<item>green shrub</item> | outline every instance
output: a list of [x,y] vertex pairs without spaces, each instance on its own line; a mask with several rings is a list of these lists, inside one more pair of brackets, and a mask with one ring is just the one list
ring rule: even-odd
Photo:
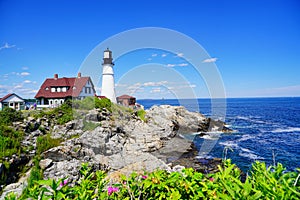
[[74,119],[72,107],[72,102],[69,100],[68,100],[60,106],[53,109],[51,109],[40,112],[33,117],[38,118],[46,117],[46,118],[55,120],[57,124],[58,124],[62,125]]
[[1,111],[0,112],[0,124],[5,125],[12,125],[12,122],[22,121],[23,119],[22,112],[8,107],[6,107]]
[[102,171],[93,172],[88,166],[88,164],[83,164],[80,171],[81,177],[77,184],[71,188],[66,177],[57,181],[51,180],[40,180],[35,183],[22,198],[45,199],[123,199],[127,200],[132,199],[221,199],[300,199],[300,182],[299,184],[300,169],[296,172],[288,172],[284,173],[284,169],[281,164],[267,168],[265,163],[257,162],[253,164],[252,171],[244,183],[240,179],[240,170],[227,159],[223,166],[219,166],[219,172],[213,174],[205,175],[190,168],[184,169],[180,172],[168,172],[164,170],[158,170],[150,173],[146,172],[143,174],[132,173],[129,177],[121,176],[120,182],[112,185],[105,179],[106,174]]
[[0,125],[0,161],[5,157],[9,157],[14,154],[20,154],[22,150],[21,146],[21,142],[23,139],[23,135],[25,134],[21,131],[16,131],[13,129],[9,127],[4,125]]
[[99,109],[105,108],[109,110],[109,111],[113,110],[111,108],[112,104],[110,100],[106,98],[100,99],[96,97],[87,97],[82,100],[74,100],[72,104],[73,104],[73,108],[75,109],[90,110],[96,108],[101,108]]
[[72,104],[73,104],[73,108],[78,109],[86,110],[90,110],[94,108],[95,108],[95,97],[87,97],[82,100],[74,100]]
[[59,146],[62,141],[62,139],[60,139],[52,138],[50,134],[47,134],[43,136],[39,136],[37,139],[37,150],[36,150],[38,155],[39,155],[45,151],[49,149],[54,147]]
[[89,121],[84,120],[83,123],[84,127],[83,125],[83,131],[91,131],[95,129],[96,127],[100,126],[100,123],[89,122]]
[[100,98],[95,98],[95,108],[97,108],[101,109],[105,108],[109,111],[111,112],[112,110],[112,103],[109,99],[105,98],[99,99]]
[[145,117],[146,113],[146,111],[142,109],[136,111],[136,114],[142,121],[146,122],[147,121]]

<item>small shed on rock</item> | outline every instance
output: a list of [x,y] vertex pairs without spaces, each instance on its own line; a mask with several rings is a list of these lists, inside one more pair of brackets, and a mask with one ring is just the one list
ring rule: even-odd
[[125,106],[134,106],[136,103],[136,98],[128,95],[123,95],[118,97],[117,98],[117,103],[122,105]]

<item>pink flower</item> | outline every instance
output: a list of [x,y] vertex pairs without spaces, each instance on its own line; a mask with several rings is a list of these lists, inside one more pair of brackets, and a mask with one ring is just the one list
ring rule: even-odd
[[212,177],[208,179],[212,182],[214,181],[214,178],[213,179]]
[[62,187],[66,185],[67,185],[68,181],[66,178],[65,180],[60,183],[61,188]]
[[147,179],[147,177],[148,176],[144,175],[143,174],[142,179]]
[[108,192],[109,197],[112,193],[119,191],[118,190],[120,189],[116,187],[109,186],[107,190]]

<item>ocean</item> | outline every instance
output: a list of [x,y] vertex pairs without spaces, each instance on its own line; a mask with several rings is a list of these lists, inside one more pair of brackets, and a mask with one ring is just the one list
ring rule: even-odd
[[[215,143],[214,147],[204,156],[208,157],[229,158],[240,168],[244,171],[248,171],[251,167],[251,163],[257,160],[266,162],[268,166],[278,162],[283,164],[289,170],[294,170],[300,167],[300,97],[287,97],[283,98],[227,98],[225,104],[219,104],[226,108],[226,114],[225,121],[229,128],[233,129],[234,133],[223,133],[218,137],[206,138],[195,136],[191,138],[199,151],[203,145],[211,140]],[[180,100],[172,99],[163,99],[159,100],[139,100],[138,102],[148,109],[154,105],[182,105],[191,111],[198,111],[208,117],[212,116],[212,101],[209,99]]]

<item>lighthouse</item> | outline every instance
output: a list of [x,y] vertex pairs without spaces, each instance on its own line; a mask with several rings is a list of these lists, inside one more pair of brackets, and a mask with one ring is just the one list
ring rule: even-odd
[[102,64],[103,68],[102,77],[102,85],[101,96],[105,96],[107,98],[111,100],[111,102],[116,103],[115,87],[114,82],[114,74],[113,69],[114,63],[111,61],[113,60],[112,55],[112,51],[111,51],[107,48],[104,52],[103,62]]

